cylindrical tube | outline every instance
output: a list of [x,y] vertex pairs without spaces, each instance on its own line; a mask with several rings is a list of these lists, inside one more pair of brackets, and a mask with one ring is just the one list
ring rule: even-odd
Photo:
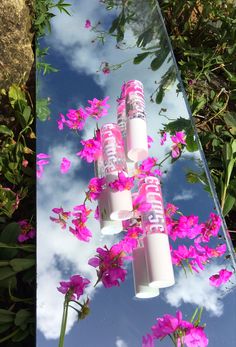
[[109,123],[102,126],[101,131],[101,137],[103,157],[105,174],[107,181],[110,182],[117,178],[119,172],[123,171],[127,173],[127,168],[123,142],[122,135],[120,129],[118,125],[113,123]]
[[149,286],[153,288],[163,288],[168,287],[174,285],[175,282],[173,268],[170,251],[169,240],[167,235],[163,233],[152,233],[154,234],[149,234],[144,237],[144,247],[146,263],[148,275]]
[[[108,190],[105,186],[99,197],[98,202],[99,215],[100,229],[102,234],[107,235],[111,235],[116,234],[122,231],[123,230],[123,226],[121,221],[115,221],[110,219],[110,212],[108,198]],[[101,154],[95,162],[95,176],[96,176],[100,178],[104,177],[105,173],[103,162],[103,158]]]
[[145,197],[145,201],[151,204],[151,209],[146,212],[142,212],[141,215],[142,226],[146,234],[157,233],[166,233],[167,235],[167,230],[165,220],[163,201],[160,182],[158,178],[151,176],[147,176],[144,180],[140,188],[139,193]]
[[[117,179],[118,177],[118,173],[122,171],[127,174],[127,168],[122,135],[118,125],[116,124],[110,123],[102,126],[101,131],[101,135],[103,156],[105,173],[106,179],[108,183]],[[108,203],[110,212],[110,220],[124,220],[128,219],[132,217],[132,199],[130,190],[116,191],[109,188],[108,187],[107,192]]]
[[136,81],[128,81],[126,85],[126,110],[127,120],[126,124],[127,142],[127,155],[129,159],[136,162],[144,159],[148,157],[148,152],[147,129],[145,110],[145,105],[142,82]]
[[132,262],[133,272],[133,276],[135,293],[135,297],[144,299],[147,298],[151,298],[155,297],[159,295],[159,289],[157,288],[153,288],[149,286],[148,274],[147,272],[145,256],[144,247],[140,247],[133,249],[133,253],[132,255],[133,257]]
[[110,217],[110,211],[108,199],[108,189],[104,189],[99,198],[98,204],[100,217],[100,225],[101,233],[105,235],[111,235],[115,234],[120,233],[123,229],[122,221],[116,220],[111,220]]

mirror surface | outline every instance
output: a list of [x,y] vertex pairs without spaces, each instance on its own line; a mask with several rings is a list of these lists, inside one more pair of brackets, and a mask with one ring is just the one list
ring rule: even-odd
[[[175,284],[168,288],[160,289],[160,295],[151,299],[139,299],[135,298],[131,260],[125,262],[126,278],[119,287],[105,288],[101,282],[94,288],[97,278],[96,269],[88,264],[88,260],[95,256],[97,247],[109,247],[118,242],[125,236],[125,232],[113,235],[101,235],[99,221],[94,219],[93,211],[86,225],[93,234],[89,242],[84,242],[76,238],[69,230],[69,225],[63,231],[58,223],[53,223],[49,216],[57,217],[51,209],[63,207],[64,211],[72,211],[73,207],[83,203],[89,181],[94,175],[94,165],[83,160],[77,154],[82,148],[80,141],[92,138],[97,125],[101,128],[103,124],[116,122],[117,106],[116,100],[120,95],[122,83],[131,80],[139,80],[143,83],[145,98],[148,134],[153,139],[148,156],[158,158],[162,175],[161,179],[164,204],[172,203],[186,216],[194,215],[199,217],[198,223],[204,223],[209,219],[210,213],[217,213],[216,206],[209,190],[209,183],[190,183],[192,172],[204,173],[205,165],[197,144],[181,84],[161,16],[154,1],[135,1],[132,18],[126,27],[124,40],[117,46],[116,37],[97,32],[107,30],[116,16],[120,13],[120,8],[107,11],[105,5],[94,0],[89,1],[83,0],[78,3],[74,0],[70,16],[58,13],[52,22],[52,32],[43,44],[50,47],[49,63],[58,68],[59,72],[40,78],[40,96],[51,98],[51,118],[45,122],[38,122],[38,152],[50,155],[49,162],[38,182],[37,196],[38,218],[37,265],[38,269],[37,308],[37,347],[51,347],[58,346],[64,296],[57,289],[60,281],[68,281],[71,276],[77,274],[87,278],[91,281],[81,302],[89,296],[91,313],[83,320],[77,321],[77,313],[73,309],[69,310],[67,334],[65,338],[65,346],[91,347],[97,346],[110,347],[136,347],[142,345],[142,336],[151,333],[151,328],[156,322],[156,318],[168,314],[174,315],[178,309],[183,312],[183,319],[189,320],[197,307],[204,307],[201,323],[206,323],[205,331],[209,340],[209,346],[220,347],[231,347],[236,339],[235,290],[235,279],[233,274],[229,281],[218,288],[210,285],[209,278],[223,269],[234,272],[234,264],[231,255],[230,241],[221,229],[217,235],[210,238],[210,242],[200,243],[201,247],[207,246],[213,249],[223,244],[227,244],[227,251],[221,256],[211,256],[203,269],[190,270],[186,263],[184,267],[174,265]],[[87,119],[84,129],[76,132],[68,128],[59,131],[57,122],[60,113],[65,115],[69,110],[88,106],[88,100],[103,99],[108,96],[108,114],[97,121],[91,118]],[[183,145],[181,156],[174,161],[170,150],[174,144],[170,137],[177,131],[185,131],[188,146]],[[183,245],[189,248],[194,245],[194,239],[170,237],[170,244],[174,250]],[[65,174],[60,174],[60,164],[63,156],[71,161],[70,170]],[[96,26],[97,33],[84,26],[88,18],[94,27],[99,20],[102,24]],[[156,341],[156,345],[169,346],[171,342],[168,337],[162,341]],[[167,131],[167,141],[161,146],[161,131]],[[132,59],[141,60],[140,54],[150,52],[139,64],[134,64]],[[95,38],[101,34],[106,38],[104,44]],[[87,205],[95,211],[96,202]],[[110,73],[105,74],[101,69],[110,68]],[[178,214],[174,217],[180,219]]]

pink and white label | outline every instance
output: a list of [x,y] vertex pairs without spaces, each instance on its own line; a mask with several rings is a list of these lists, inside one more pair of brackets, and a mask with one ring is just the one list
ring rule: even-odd
[[139,193],[144,195],[146,202],[150,203],[152,207],[150,211],[142,213],[141,216],[142,226],[146,234],[159,233],[167,233],[164,211],[163,201],[160,182],[158,178],[150,176],[144,179],[144,183],[141,185]]
[[123,137],[127,136],[126,135],[126,106],[125,99],[121,99],[119,102],[117,109],[117,122],[119,126]]
[[103,156],[104,167],[106,176],[112,174],[118,174],[118,172],[123,171],[127,172],[127,168],[123,142],[122,135],[120,129],[118,125],[113,123],[109,123],[102,126],[101,131],[101,136]]
[[135,81],[131,81],[127,82],[126,87],[126,107],[127,117],[128,119],[139,118],[146,120],[145,111],[145,105],[143,87],[142,83],[134,80]]

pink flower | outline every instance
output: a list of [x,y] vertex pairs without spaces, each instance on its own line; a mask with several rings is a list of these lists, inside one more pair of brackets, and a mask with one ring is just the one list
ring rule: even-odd
[[148,158],[142,161],[137,170],[136,177],[141,179],[147,176],[154,176],[156,175],[161,176],[162,174],[160,170],[158,169],[153,170],[154,168],[157,164],[157,158],[151,157]]
[[203,327],[191,327],[186,333],[184,337],[184,342],[186,346],[187,347],[206,347],[208,344],[208,338],[207,338]]
[[71,129],[79,130],[83,130],[87,117],[88,119],[88,115],[87,112],[82,108],[80,108],[76,110],[74,109],[69,109],[69,110],[66,115],[66,117],[69,119],[65,121],[65,124]]
[[174,144],[172,147],[172,152],[171,154],[173,158],[176,158],[180,156],[180,150],[182,149],[182,145],[186,145],[185,139],[185,133],[182,131],[178,132],[176,132],[175,135],[171,136],[171,139]]
[[119,242],[119,244],[121,247],[124,253],[128,254],[132,253],[133,249],[137,247],[138,245],[138,239],[142,234],[143,236],[143,231],[140,227],[136,226],[132,226],[134,227],[129,227],[124,238]]
[[85,23],[85,28],[90,29],[92,25],[91,24],[90,20],[88,18]]
[[146,202],[146,199],[144,195],[139,194],[139,195],[136,196],[133,201],[133,209],[138,211],[141,212],[146,212],[150,210],[152,206],[150,203]]
[[71,216],[71,212],[66,212],[62,209],[64,208],[53,208],[52,211],[53,212],[56,214],[58,214],[58,218],[52,217],[50,215],[50,220],[56,223],[60,224],[61,228],[64,229],[66,228],[67,221],[70,216]]
[[85,223],[87,222],[89,214],[91,213],[91,210],[87,209],[87,208],[84,203],[83,205],[78,205],[73,208],[75,212],[71,214],[76,217],[76,218],[72,220],[72,222],[75,228],[69,227],[69,231],[74,235],[80,240],[85,242],[89,242],[89,241],[92,236],[92,234],[90,230],[86,227]]
[[213,213],[210,213],[210,217],[209,218],[202,229],[201,234],[195,241],[196,242],[209,242],[211,237],[213,236],[217,236],[222,223],[220,217],[217,215]]
[[170,215],[170,217],[176,213],[179,208],[174,205],[170,203],[167,203],[166,205],[165,212],[169,217]]
[[153,142],[154,141],[152,137],[148,135],[147,137],[148,147],[149,148],[151,148],[151,146]]
[[227,282],[231,277],[233,273],[234,272],[229,271],[225,269],[221,269],[218,274],[213,275],[209,278],[210,282],[211,285],[217,287],[218,287]]
[[103,187],[105,184],[105,178],[99,178],[95,177],[91,179],[88,186],[89,191],[86,194],[89,200],[97,200],[99,197],[103,189]]
[[109,288],[113,286],[120,286],[120,281],[124,282],[127,272],[126,270],[122,268],[124,259],[124,254],[122,248],[119,244],[114,244],[109,250],[106,245],[104,248],[97,248],[97,255],[89,260],[88,264],[96,268],[100,268],[97,270],[98,276],[98,281],[101,280],[105,288]]
[[21,243],[27,241],[28,239],[32,239],[35,238],[36,232],[35,228],[33,228],[31,224],[26,220],[22,220],[18,222],[18,224],[20,227],[21,228],[21,232],[18,237],[18,241]]
[[23,161],[22,159],[22,166],[26,168],[28,165],[28,161],[24,159]]
[[71,165],[71,161],[64,157],[63,156],[60,167],[60,172],[63,174],[67,173],[69,170]]
[[46,159],[52,157],[50,155],[43,153],[38,153],[36,157],[39,159]]
[[152,335],[148,334],[145,336],[143,336],[142,341],[142,347],[155,347],[154,344],[154,337]]
[[110,74],[110,68],[108,66],[104,66],[102,69],[102,72],[106,75]]
[[111,188],[115,191],[131,190],[133,188],[134,184],[134,177],[126,177],[124,173],[125,172],[119,172],[118,175],[118,179],[110,183],[109,184],[110,188]]
[[185,328],[189,328],[193,326],[192,323],[187,322],[182,320],[182,315],[181,311],[177,311],[176,313],[176,317],[166,314],[161,318],[157,318],[157,324],[153,326],[152,325],[153,336],[157,339],[161,339],[168,335],[173,333],[178,329]]
[[39,155],[38,153],[36,157],[40,160],[36,160],[37,168],[36,172],[37,178],[41,178],[44,171],[44,165],[47,165],[49,162],[48,158],[52,157],[51,156],[47,154],[43,153],[39,153]]
[[61,119],[57,120],[58,128],[59,130],[63,130],[64,128],[64,124],[66,124],[66,120],[64,115],[60,113],[60,115]]
[[69,281],[68,282],[62,281],[60,283],[60,287],[57,288],[59,292],[60,292],[63,294],[69,294],[70,296],[70,300],[79,300],[80,296],[84,294],[84,288],[88,286],[90,282],[88,279],[84,278],[79,275],[74,275],[72,276],[71,276]]
[[163,132],[162,135],[160,142],[161,145],[164,145],[165,141],[166,143],[167,137],[167,133],[165,132]]
[[108,114],[108,109],[110,106],[111,105],[107,104],[107,100],[109,99],[109,96],[108,96],[103,99],[99,100],[95,98],[92,100],[88,100],[88,102],[90,105],[90,107],[86,107],[86,111],[88,115],[98,120],[99,119]]
[[97,136],[95,139],[83,140],[80,142],[83,146],[83,149],[80,151],[75,154],[77,155],[84,159],[89,163],[90,163],[97,159],[101,153],[101,142]]
[[94,218],[97,220],[101,219],[100,218],[100,214],[99,207],[97,206],[94,213]]

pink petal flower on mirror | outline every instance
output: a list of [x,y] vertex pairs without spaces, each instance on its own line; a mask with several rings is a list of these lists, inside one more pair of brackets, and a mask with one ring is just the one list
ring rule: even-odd
[[68,159],[64,157],[63,156],[60,166],[60,171],[62,174],[66,174],[69,170],[71,166],[71,161]]
[[84,26],[86,29],[90,29],[92,27],[91,22],[88,18],[85,23],[85,26]]
[[90,281],[87,279],[79,275],[75,275],[71,276],[69,281],[61,281],[60,283],[60,287],[57,288],[59,292],[63,293],[61,294],[66,294],[70,291],[71,294],[70,299],[73,300],[79,300],[80,296],[84,294],[84,291],[86,287],[90,284]]
[[167,133],[165,132],[163,132],[162,135],[160,142],[161,145],[164,145],[165,141],[166,143],[167,137]]
[[219,287],[223,284],[224,284],[230,279],[233,274],[234,273],[225,269],[221,269],[219,272],[219,273],[213,275],[209,278],[210,284],[211,285],[215,287]]
[[45,153],[38,153],[36,157],[39,159],[46,159],[51,157],[51,156]]
[[151,148],[151,146],[154,141],[152,137],[148,135],[147,138],[148,144],[148,148]]
[[18,224],[20,227],[20,233],[18,237],[18,242],[22,243],[30,239],[34,239],[36,235],[36,231],[34,227],[26,220],[22,220],[18,222]]

